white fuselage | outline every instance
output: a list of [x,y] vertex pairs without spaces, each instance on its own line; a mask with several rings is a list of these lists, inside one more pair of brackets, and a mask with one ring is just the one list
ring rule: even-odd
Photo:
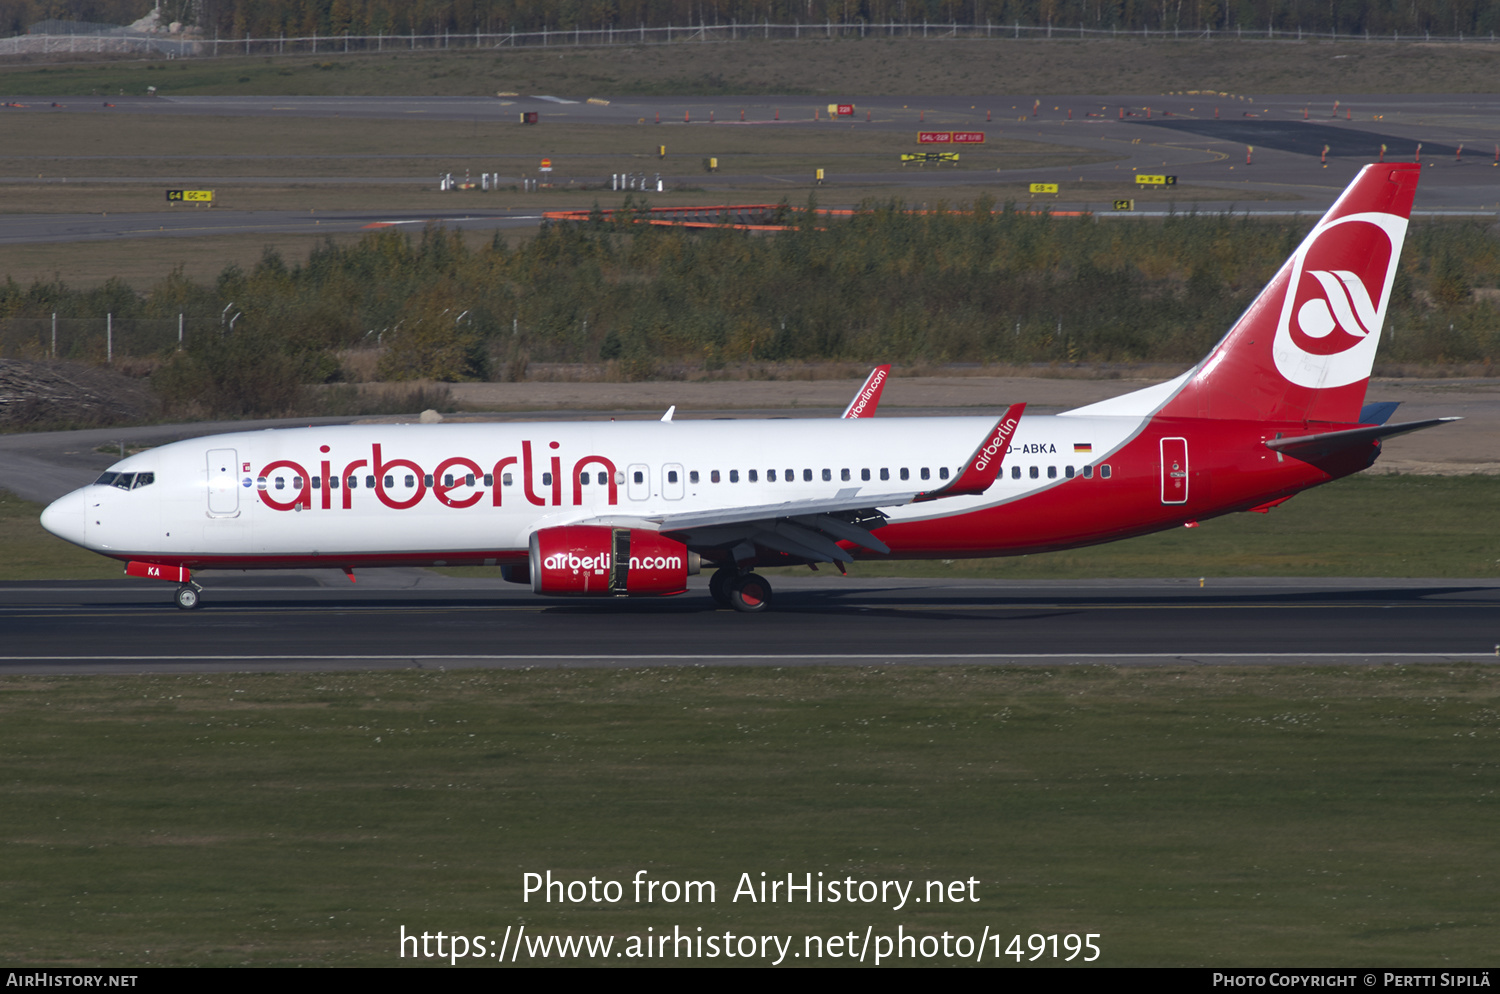
[[[479,562],[523,551],[532,532],[555,525],[628,517],[938,490],[961,470],[994,424],[993,417],[834,420],[746,420],[346,426],[244,432],[178,442],[128,457],[110,468],[116,474],[151,474],[151,483],[131,489],[93,484],[49,507],[46,527],[80,545],[120,558],[198,559],[199,565],[247,565],[240,560],[328,560],[391,555]],[[1005,456],[1000,476],[984,495],[884,508],[893,523],[951,516],[1044,490],[1103,462],[1143,424],[1141,417],[1023,417]]]

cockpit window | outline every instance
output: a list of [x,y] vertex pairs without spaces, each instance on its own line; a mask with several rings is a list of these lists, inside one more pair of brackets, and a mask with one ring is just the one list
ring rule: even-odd
[[154,483],[154,472],[129,473],[105,472],[95,481],[95,485],[106,486],[113,486],[123,490],[139,489]]

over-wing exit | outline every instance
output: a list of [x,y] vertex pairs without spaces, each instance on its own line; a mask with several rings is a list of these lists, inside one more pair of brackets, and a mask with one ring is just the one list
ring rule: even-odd
[[676,595],[707,565],[714,599],[744,612],[765,610],[773,594],[759,567],[832,563],[841,568],[861,558],[945,558],[1025,554],[1105,542],[1273,505],[1304,489],[1365,469],[1378,457],[1382,438],[1440,423],[1387,424],[1389,404],[1361,410],[1420,171],[1414,163],[1366,166],[1207,358],[1172,381],[1057,416],[1028,416],[1015,404],[998,417],[871,418],[890,368],[878,366],[838,420],[661,421],[322,427],[237,433],[175,443],[123,459],[96,481],[48,506],[41,521],[53,534],[126,563],[126,573],[177,582],[180,607],[199,604],[194,570],[335,567],[346,570],[403,565],[494,564],[541,595]]

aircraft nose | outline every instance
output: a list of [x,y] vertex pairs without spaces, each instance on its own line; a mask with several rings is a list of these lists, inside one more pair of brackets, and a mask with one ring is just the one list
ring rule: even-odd
[[53,502],[43,511],[40,520],[43,527],[56,536],[78,545],[85,545],[86,519],[87,510],[84,490],[76,490]]

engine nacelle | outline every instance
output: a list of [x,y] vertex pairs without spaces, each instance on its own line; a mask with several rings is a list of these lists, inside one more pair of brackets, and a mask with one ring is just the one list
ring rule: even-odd
[[667,595],[685,592],[687,576],[699,573],[700,559],[685,546],[649,530],[590,525],[573,525],[541,529],[530,537],[529,569],[532,589],[537,594],[573,596],[617,596]]

